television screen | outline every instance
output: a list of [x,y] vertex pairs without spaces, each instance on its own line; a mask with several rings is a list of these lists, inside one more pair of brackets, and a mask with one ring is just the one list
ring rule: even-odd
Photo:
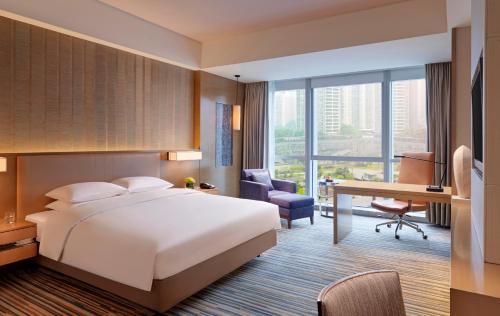
[[482,89],[483,91],[482,82],[482,57],[481,57],[475,74],[473,83],[472,92],[472,113],[473,153],[474,158],[476,167],[478,162],[482,164],[483,160],[483,96]]

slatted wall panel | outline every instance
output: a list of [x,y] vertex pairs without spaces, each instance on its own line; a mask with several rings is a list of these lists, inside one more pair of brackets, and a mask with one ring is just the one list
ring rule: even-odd
[[186,149],[193,147],[193,117],[194,75],[192,71],[126,52],[2,17],[0,17],[0,152],[33,152],[156,149]]

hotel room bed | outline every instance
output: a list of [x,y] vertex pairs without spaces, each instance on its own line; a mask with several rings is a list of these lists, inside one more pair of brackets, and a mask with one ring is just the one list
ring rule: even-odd
[[[43,209],[42,203],[48,202],[42,195],[56,186],[85,181],[108,181],[115,177],[141,175],[157,176],[155,167],[151,173],[143,167],[129,168],[145,158],[153,165],[159,163],[159,154],[147,153],[102,153],[93,154],[40,155],[18,157],[18,206],[27,219],[39,222],[39,256],[37,260],[40,264],[84,281],[158,311],[163,311],[167,309],[245,263],[276,244],[276,230],[280,227],[278,211],[274,205],[263,202],[211,195],[188,189],[165,189],[122,195],[86,203],[78,206],[74,210],[37,213],[34,208]],[[83,176],[72,171],[69,177],[61,174],[67,161],[76,159],[83,170],[94,169],[91,173]],[[114,165],[111,174],[97,175],[100,164],[109,165]],[[38,187],[33,185],[54,171],[53,176]]]

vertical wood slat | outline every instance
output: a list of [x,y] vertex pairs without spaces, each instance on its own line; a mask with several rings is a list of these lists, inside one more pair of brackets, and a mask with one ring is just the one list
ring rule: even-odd
[[117,67],[117,53],[115,49],[105,47],[106,69],[106,92],[105,105],[106,111],[105,115],[106,119],[106,136],[107,144],[105,150],[117,150],[116,143],[117,136],[116,133],[116,116],[115,107],[116,99]]
[[164,149],[191,148],[193,131],[193,72],[154,60],[9,19],[0,17],[0,153],[46,151]]
[[144,58],[141,56],[135,56],[135,76],[136,80],[135,111],[135,136],[136,148],[145,148],[144,141],[144,87],[145,83],[144,70]]
[[144,135],[143,140],[143,148],[152,148],[151,135],[152,128],[151,125],[151,95],[152,91],[151,80],[151,68],[152,60],[145,58],[144,63],[144,88],[143,93],[144,97],[143,122],[143,131]]
[[30,78],[31,86],[30,101],[31,105],[30,110],[30,146],[36,151],[42,150],[45,146],[45,92],[45,75],[46,71],[45,66],[45,30],[40,28],[32,27],[31,30],[31,38],[30,61],[31,65],[30,70]]
[[30,66],[29,56],[30,44],[30,29],[29,25],[22,23],[15,23],[14,33],[15,31],[14,80],[14,102],[15,110],[14,114],[15,124],[14,146],[16,151],[23,151],[29,149],[29,122],[30,100],[30,82],[29,78]]
[[13,36],[14,22],[11,20],[0,16],[0,152],[8,152],[14,149],[14,137],[13,94],[13,42]]
[[52,31],[46,31],[46,68],[45,97],[46,113],[45,115],[46,119],[45,123],[46,131],[46,147],[47,151],[58,151],[57,145],[59,141],[60,132],[59,107],[59,34]]
[[127,98],[126,93],[126,55],[128,54],[122,51],[117,51],[116,60],[116,71],[115,75],[116,79],[114,88],[115,94],[115,98],[114,111],[112,115],[115,119],[115,127],[113,131],[114,133],[115,145],[114,149],[118,150],[127,148],[127,123],[128,107],[126,102]]
[[135,104],[136,96],[136,88],[135,57],[133,54],[126,54],[126,85],[125,89],[126,93],[126,105],[127,111],[126,132],[127,134],[126,143],[123,144],[123,148],[136,148],[136,137],[135,133],[136,125],[136,113],[135,109],[137,105]]
[[150,119],[149,124],[151,127],[151,142],[150,146],[154,148],[159,148],[159,131],[160,133],[159,125],[160,121],[159,117],[160,95],[160,85],[159,78],[160,66],[158,61],[152,61],[151,66],[151,92],[150,115]]
[[96,115],[95,107],[97,99],[96,92],[96,51],[96,44],[89,42],[85,42],[84,47],[84,125],[85,137],[83,150],[97,150],[97,132],[95,115]]
[[57,144],[57,150],[73,150],[73,106],[72,83],[72,42],[71,37],[64,35],[60,35],[59,40],[59,119],[60,123],[59,140]]
[[168,83],[168,79],[169,69],[167,64],[158,63],[159,68],[158,77],[159,90],[158,93],[158,100],[159,104],[158,113],[159,120],[158,124],[159,130],[158,129],[159,138],[158,140],[160,148],[175,148],[171,144],[170,139],[175,138],[175,135],[169,131],[169,124],[164,124],[167,122],[173,117],[170,114],[170,109],[172,105],[169,101],[168,97],[172,92],[169,88]]
[[93,105],[95,124],[95,145],[96,150],[106,150],[107,148],[107,109],[107,73],[106,52],[106,48],[100,45],[95,45],[95,102]]
[[72,97],[73,120],[72,137],[73,147],[76,149],[80,149],[85,147],[85,124],[84,117],[85,119],[84,100],[84,71],[85,59],[84,50],[85,44],[83,40],[75,38],[72,38],[72,45]]

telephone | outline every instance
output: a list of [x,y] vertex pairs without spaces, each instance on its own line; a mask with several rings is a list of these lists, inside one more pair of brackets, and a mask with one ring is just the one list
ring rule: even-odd
[[200,185],[199,185],[201,189],[212,189],[216,188],[215,185],[214,185],[207,183],[200,183]]

